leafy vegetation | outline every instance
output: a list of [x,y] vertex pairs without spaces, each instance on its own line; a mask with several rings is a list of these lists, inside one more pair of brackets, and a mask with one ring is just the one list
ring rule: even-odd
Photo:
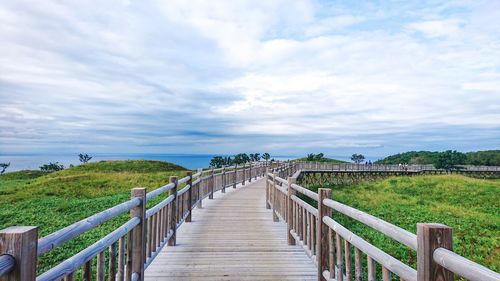
[[[185,168],[168,162],[136,160],[138,161],[104,161],[85,164],[57,172],[49,173],[41,171],[23,171],[7,173],[0,176],[0,205],[9,207],[0,209],[0,229],[14,225],[34,225],[39,227],[39,236],[42,237],[73,223],[125,201],[130,198],[130,190],[135,187],[145,187],[152,190],[165,184],[171,175],[185,176]],[[43,256],[39,260],[39,271],[42,272],[90,245],[112,231],[127,220],[129,215],[125,214],[103,225],[80,236]],[[149,206],[158,202],[149,202]]]
[[88,154],[84,154],[80,153],[79,156],[79,161],[82,163],[87,163],[94,157],[89,156]]
[[60,165],[58,162],[53,163],[51,161],[49,164],[45,164],[41,166],[40,165],[40,170],[46,172],[54,172],[59,171],[64,169],[64,167],[61,163]]
[[[392,223],[416,234],[416,223],[433,222],[445,224],[453,228],[454,236],[454,251],[467,258],[484,265],[496,271],[500,271],[500,203],[498,199],[500,194],[500,180],[480,180],[457,175],[434,175],[436,176],[393,177],[377,181],[368,181],[349,186],[339,186],[333,187],[333,198],[338,201],[361,210]],[[395,257],[413,266],[416,264],[416,252],[378,232],[346,216],[334,212],[334,217],[337,221],[365,239]],[[310,187],[314,190],[318,187]]]
[[495,150],[471,152],[463,153],[449,150],[442,152],[420,151],[413,151],[392,155],[377,161],[374,163],[381,164],[398,164],[402,163],[415,164],[431,164],[438,165],[444,161],[449,163],[450,158],[452,162],[451,165],[479,165],[500,166],[500,150]]
[[467,164],[474,165],[481,165],[496,166],[500,166],[500,150],[488,150],[490,151],[486,151],[468,152],[466,154],[467,160]]
[[0,174],[3,174],[10,165],[10,163],[0,163],[0,170],[1,168]]
[[298,161],[309,161],[320,162],[339,163],[346,163],[345,161],[324,157],[324,154],[322,153],[316,154],[311,153],[306,156],[306,157],[295,159]]
[[[229,156],[215,156],[211,159],[210,164],[210,166],[215,168],[219,168],[223,166],[230,166],[236,164],[240,165],[241,164],[247,163],[253,161],[259,161],[261,158],[260,153],[250,153],[249,155],[245,153],[241,153],[234,155],[233,159]],[[268,161],[270,157],[269,153],[263,153],[262,158],[267,161]]]
[[351,160],[354,162],[358,164],[364,161],[365,158],[364,155],[360,154],[355,154],[357,153],[353,154],[352,153]]

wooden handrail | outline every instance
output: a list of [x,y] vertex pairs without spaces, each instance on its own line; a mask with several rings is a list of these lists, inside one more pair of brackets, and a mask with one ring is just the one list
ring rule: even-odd
[[[377,262],[382,266],[383,280],[390,280],[391,271],[405,280],[412,280],[425,281],[438,280],[449,281],[453,280],[453,273],[473,281],[487,281],[500,280],[499,274],[485,267],[471,261],[455,253],[450,249],[443,248],[451,245],[451,228],[437,224],[418,224],[419,231],[416,235],[381,219],[354,208],[328,198],[321,200],[317,205],[335,211],[350,217],[378,231],[416,251],[418,256],[417,271],[364,240],[332,219],[328,211],[324,211],[326,215],[320,215],[319,210],[297,196],[297,192],[318,202],[319,194],[294,183],[295,180],[288,178],[289,184],[282,186],[276,183],[281,183],[285,180],[275,174],[267,173],[267,184],[271,198],[266,200],[279,217],[283,217],[288,226],[287,231],[296,243],[302,246],[308,256],[312,258],[318,268],[318,280],[343,279],[351,280],[352,259],[351,248],[355,249],[355,266],[356,280],[361,277],[361,253],[365,253],[367,257],[368,272],[369,278],[374,280],[376,272],[375,268]],[[335,258],[336,262],[324,261],[325,257],[320,251],[324,249],[322,244],[324,235],[329,237],[327,246],[330,252],[335,252],[337,256],[331,256],[327,259]],[[330,230],[327,234],[319,233],[315,241],[311,241],[311,228],[320,231],[322,223],[326,224]],[[294,192],[288,194],[288,201],[283,198],[284,188],[289,186]],[[292,174],[298,178],[301,170]],[[284,204],[288,205],[285,210],[280,207]],[[316,218],[316,223],[312,222],[311,217]],[[329,269],[325,269],[325,264],[329,264]]]
[[48,281],[57,280],[73,272],[92,258],[98,253],[104,250],[119,239],[119,238],[124,236],[140,223],[140,218],[134,217],[125,223],[106,236],[82,251],[37,277],[37,281]]
[[91,229],[120,215],[139,205],[141,203],[139,199],[135,198],[130,200],[91,216],[73,224],[42,238],[38,242],[38,248],[37,252],[38,256],[42,255],[47,252]]
[[447,249],[441,248],[437,248],[433,253],[433,257],[434,261],[443,267],[469,280],[474,281],[496,281],[500,280],[500,274],[497,273],[481,265],[471,261]]
[[15,263],[15,258],[9,254],[2,254],[4,255],[0,255],[0,277],[9,273],[14,269]]
[[329,207],[366,225],[372,228],[405,245],[414,250],[417,250],[417,236],[414,234],[369,214],[331,199],[324,199],[323,204]]
[[[252,163],[247,166],[236,166],[205,170],[199,169],[197,173],[193,174],[189,171],[187,176],[164,185],[150,192],[139,188],[133,193],[145,197],[134,197],[129,200],[66,227],[38,240],[36,238],[37,229],[32,227],[19,227],[0,230],[0,239],[14,240],[22,239],[21,248],[11,249],[0,246],[0,277],[18,278],[22,281],[31,281],[35,280],[36,264],[36,255],[40,256],[84,233],[131,210],[131,219],[92,245],[56,266],[41,274],[37,279],[42,281],[59,279],[63,277],[67,280],[73,280],[74,272],[82,266],[83,279],[88,279],[92,273],[92,259],[97,258],[97,278],[103,278],[106,266],[104,262],[104,251],[109,250],[110,263],[109,268],[109,273],[117,274],[119,281],[124,279],[140,281],[144,279],[143,269],[148,266],[166,244],[175,245],[176,231],[184,222],[189,222],[192,209],[206,197],[211,197],[213,193],[231,185],[241,183],[253,176],[264,175],[266,166],[261,163]],[[144,204],[167,192],[171,194],[154,206],[146,210]],[[230,176],[223,180],[221,175],[235,175],[233,183]],[[15,256],[7,255],[5,251],[16,253]],[[186,184],[182,189],[177,190],[180,184]],[[17,246],[18,241],[11,244]],[[168,223],[163,222],[170,218]],[[250,173],[248,166],[252,167]],[[247,172],[243,173],[246,167]]]
[[322,221],[344,239],[373,259],[375,260],[385,267],[405,280],[413,281],[417,281],[417,271],[386,253],[378,248],[374,246],[355,234],[344,227],[332,219],[332,218],[324,216],[326,217],[322,217]]

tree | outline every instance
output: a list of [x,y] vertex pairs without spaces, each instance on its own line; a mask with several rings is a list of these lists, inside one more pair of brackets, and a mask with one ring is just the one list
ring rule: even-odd
[[324,155],[323,153],[320,153],[314,156],[314,160],[319,161],[321,161],[323,159]]
[[447,151],[440,153],[437,158],[435,165],[435,168],[449,170],[458,168],[457,165],[460,165],[465,163],[467,159],[466,154],[460,152],[449,150],[448,149]]
[[308,156],[306,157],[307,161],[314,161],[315,159],[315,154],[311,153],[306,155]]
[[225,158],[224,156],[224,165],[229,166],[231,166],[233,163],[233,161],[231,157],[230,156],[226,156]]
[[255,162],[260,160],[260,153],[251,153],[249,156],[251,161],[255,161]]
[[236,164],[241,164],[246,163],[250,161],[250,157],[245,153],[239,153],[234,156],[234,158],[233,162]]
[[210,161],[210,167],[218,168],[222,167],[223,164],[224,166],[224,158],[220,156],[214,156]]
[[358,164],[364,161],[365,157],[361,154],[356,154],[356,153],[351,156],[351,160]]
[[262,158],[267,162],[271,157],[269,153],[265,152],[267,153],[263,153],[262,156]]
[[1,168],[0,174],[3,174],[10,165],[10,161],[9,163],[0,163],[0,170]]
[[87,154],[81,154],[80,152],[79,157],[79,159],[81,163],[86,163],[90,161],[93,157],[92,157]]
[[49,164],[45,164],[41,166],[40,165],[40,170],[46,172],[52,172],[59,171],[64,169],[64,166],[58,162],[52,163],[51,161]]

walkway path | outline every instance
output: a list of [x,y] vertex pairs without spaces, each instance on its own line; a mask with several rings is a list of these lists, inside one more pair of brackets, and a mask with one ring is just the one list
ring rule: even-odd
[[313,263],[299,246],[288,246],[286,239],[286,224],[273,222],[271,210],[265,209],[265,179],[260,179],[237,189],[228,188],[226,193],[217,192],[214,196],[214,200],[204,199],[203,204],[203,209],[194,209],[192,222],[182,224],[177,233],[177,247],[165,247],[148,268],[145,273],[145,281],[176,280],[316,280],[316,268]]

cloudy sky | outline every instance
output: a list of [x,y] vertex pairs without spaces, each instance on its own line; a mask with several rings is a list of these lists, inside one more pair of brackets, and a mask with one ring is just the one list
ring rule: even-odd
[[261,151],[284,154],[323,152],[333,155],[348,155],[355,152],[377,155],[416,149],[442,150],[446,149],[471,150],[500,148],[500,1],[375,1],[168,1],[0,1],[0,153],[65,152],[227,153]]

